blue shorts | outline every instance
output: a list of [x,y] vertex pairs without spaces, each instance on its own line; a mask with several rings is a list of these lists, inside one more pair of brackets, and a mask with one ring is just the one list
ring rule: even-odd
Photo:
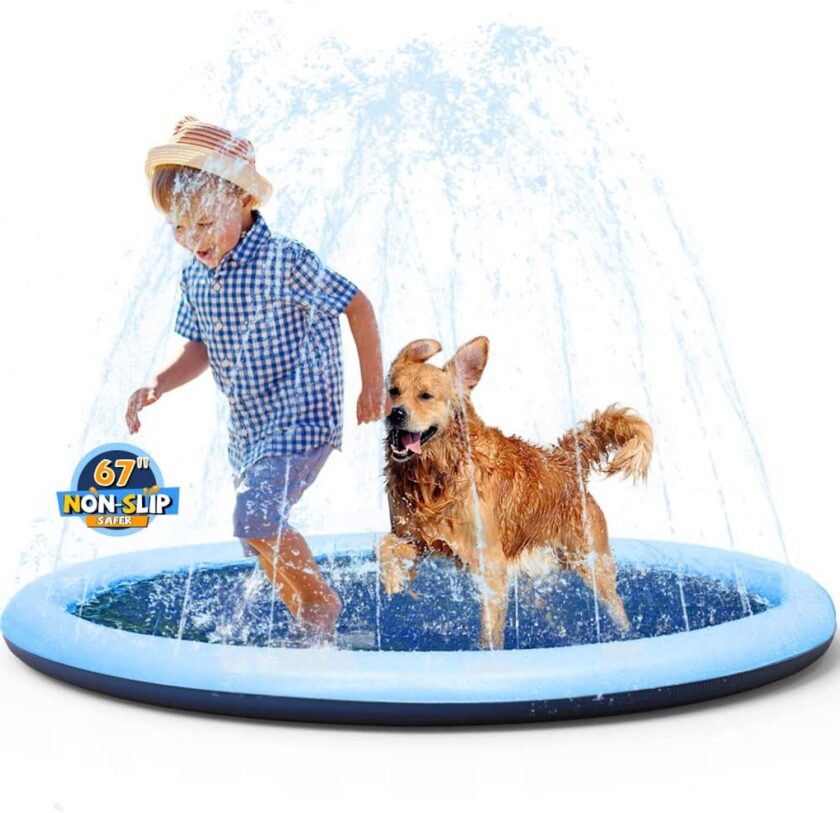
[[236,504],[233,519],[235,536],[241,539],[245,555],[256,555],[256,551],[243,540],[250,538],[263,539],[277,538],[283,529],[288,527],[289,511],[315,479],[333,448],[329,443],[305,452],[282,455],[272,455],[261,458],[236,479]]

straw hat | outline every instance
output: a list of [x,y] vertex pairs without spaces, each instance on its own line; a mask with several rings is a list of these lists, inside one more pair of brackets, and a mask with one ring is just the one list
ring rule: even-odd
[[164,165],[173,165],[191,167],[220,177],[242,188],[255,198],[258,206],[266,202],[272,193],[272,184],[256,171],[254,146],[248,139],[236,137],[228,130],[200,121],[188,115],[177,123],[172,137],[167,145],[155,147],[149,151],[145,166],[146,175],[151,181],[155,168]]

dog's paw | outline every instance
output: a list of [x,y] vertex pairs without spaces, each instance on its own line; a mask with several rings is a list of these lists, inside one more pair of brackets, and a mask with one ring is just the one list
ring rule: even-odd
[[393,563],[387,566],[383,566],[381,574],[381,583],[386,594],[390,596],[397,594],[403,591],[406,581],[406,573],[398,564]]
[[479,648],[483,650],[503,650],[505,642],[504,639],[504,630],[496,631],[492,633],[488,633],[482,630],[479,640]]
[[387,595],[393,595],[403,591],[411,569],[415,562],[417,553],[415,548],[411,543],[390,534],[382,540],[380,547],[380,580]]
[[612,620],[620,633],[623,635],[629,635],[632,631],[632,626],[627,616],[622,602],[619,600],[608,607]]

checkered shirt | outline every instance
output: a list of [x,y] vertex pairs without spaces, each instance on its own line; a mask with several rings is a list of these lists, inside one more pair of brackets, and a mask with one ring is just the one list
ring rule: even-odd
[[209,269],[194,257],[183,269],[180,300],[175,323],[176,332],[187,339],[205,342],[214,379],[230,403],[229,432],[229,458],[235,472],[239,474],[263,456],[306,451],[326,443],[341,449],[343,409],[343,372],[339,317],[359,289],[351,282],[324,266],[314,253],[298,242],[272,235],[260,212],[254,212],[255,222],[216,269]]

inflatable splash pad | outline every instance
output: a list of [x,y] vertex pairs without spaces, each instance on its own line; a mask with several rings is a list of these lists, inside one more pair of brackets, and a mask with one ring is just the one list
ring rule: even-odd
[[[767,559],[686,544],[614,539],[619,585],[633,629],[623,635],[596,606],[591,591],[573,574],[520,575],[512,584],[504,650],[479,651],[479,603],[474,581],[446,559],[428,559],[407,592],[388,597],[380,588],[375,550],[380,534],[311,537],[310,544],[322,570],[344,601],[339,648],[308,647],[254,560],[242,560],[239,543],[218,543],[119,555],[58,570],[21,589],[2,616],[3,635],[11,650],[31,667],[70,683],[123,698],[190,710],[286,720],[375,724],[431,725],[559,720],[651,710],[725,696],[778,680],[811,664],[828,648],[835,631],[835,610],[826,592],[802,572]],[[364,641],[364,649],[353,649],[351,641]]]

